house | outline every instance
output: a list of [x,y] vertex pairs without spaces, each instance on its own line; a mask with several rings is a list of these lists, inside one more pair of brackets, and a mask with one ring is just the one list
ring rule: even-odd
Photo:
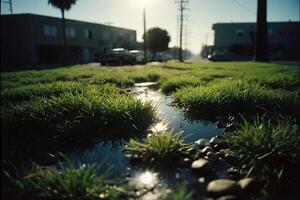
[[[14,14],[12,15],[1,15],[1,67],[23,67],[58,63],[62,60],[63,54],[63,35],[61,18],[51,17],[32,14]],[[105,25],[80,21],[66,19],[66,29],[67,45],[66,58],[69,63],[82,63],[92,61],[95,53],[106,51],[107,49],[121,47],[129,49],[134,49],[136,46],[136,31],[128,29]]]
[[[221,54],[235,58],[245,58],[252,59],[254,52],[255,37],[256,27],[256,23],[215,23],[212,28],[215,33],[215,37],[214,44],[215,54]],[[300,22],[288,22],[268,22],[268,35],[269,53],[271,58],[282,60],[300,60]]]

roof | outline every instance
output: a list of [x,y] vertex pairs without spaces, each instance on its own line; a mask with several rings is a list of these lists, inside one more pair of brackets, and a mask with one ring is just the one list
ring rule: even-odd
[[[42,15],[38,14],[26,13],[19,13],[17,14],[1,14],[1,18],[4,17],[18,17],[27,16],[38,17],[42,17],[56,19],[61,20],[61,18],[57,17]],[[66,17],[66,20],[74,22],[87,23],[93,25],[99,25],[109,27],[116,28],[120,28],[125,29],[131,31],[135,31],[136,33],[136,30],[120,27],[108,25],[98,23],[83,21],[71,19],[67,19]]]
[[[255,26],[256,24],[256,22],[229,22],[225,23],[217,23],[213,24],[212,28],[213,30],[217,27],[232,26]],[[300,21],[283,21],[281,22],[268,22],[268,25],[276,25],[274,24],[279,25],[279,24],[282,25],[299,25],[300,23]]]

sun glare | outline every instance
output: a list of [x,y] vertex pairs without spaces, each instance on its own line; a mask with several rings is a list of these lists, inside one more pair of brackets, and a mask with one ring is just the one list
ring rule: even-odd
[[139,7],[144,7],[152,3],[154,0],[131,0],[133,4]]

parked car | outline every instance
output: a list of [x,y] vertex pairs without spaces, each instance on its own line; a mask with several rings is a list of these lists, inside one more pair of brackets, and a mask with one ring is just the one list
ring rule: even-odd
[[135,58],[136,63],[143,63],[145,62],[144,51],[136,50],[130,50],[130,52],[129,50],[130,54],[134,56]]
[[95,61],[101,63],[101,65],[128,65],[128,64],[132,65],[136,63],[136,57],[129,53],[129,50],[122,48],[115,48],[110,50],[106,53],[95,54]]
[[208,60],[213,61],[230,61],[229,57],[226,56],[222,54],[216,54],[212,55],[208,55]]
[[167,60],[167,58],[162,54],[156,54],[152,55],[149,59],[150,62],[166,62]]

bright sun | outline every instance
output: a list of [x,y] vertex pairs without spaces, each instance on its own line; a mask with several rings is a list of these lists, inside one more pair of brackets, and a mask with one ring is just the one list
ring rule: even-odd
[[148,5],[152,2],[154,1],[152,0],[131,0],[133,4],[137,5],[135,6],[143,7]]

